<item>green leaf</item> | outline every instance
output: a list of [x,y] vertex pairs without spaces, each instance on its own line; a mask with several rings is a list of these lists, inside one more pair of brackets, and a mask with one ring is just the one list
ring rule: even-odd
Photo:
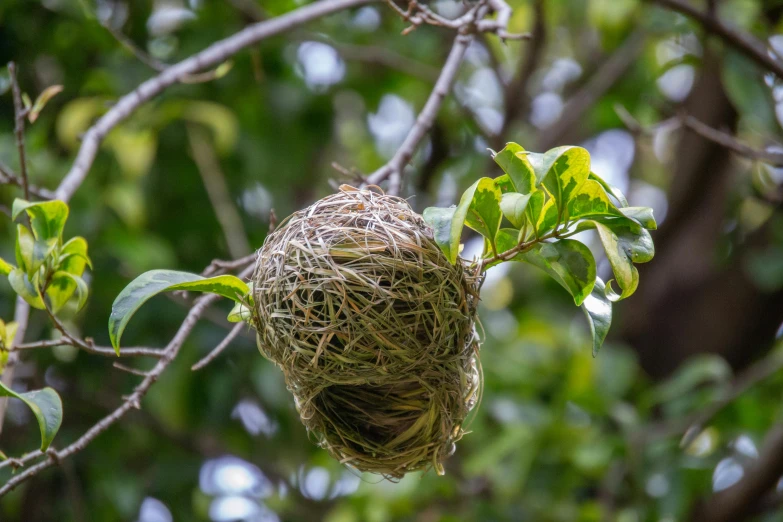
[[504,216],[511,222],[514,227],[521,229],[525,223],[527,206],[531,196],[514,192],[502,194],[500,206]]
[[17,398],[23,401],[32,411],[39,425],[41,437],[41,451],[46,451],[49,447],[60,427],[63,415],[62,402],[56,391],[51,388],[47,387],[41,390],[32,391],[24,393],[17,393],[7,387],[0,382],[0,396]]
[[237,302],[232,309],[229,314],[227,318],[229,322],[235,323],[242,322],[249,322],[252,316],[250,308],[241,302]]
[[557,224],[559,215],[558,208],[554,199],[550,196],[543,205],[536,226],[538,235],[540,236],[554,229]]
[[9,282],[13,290],[29,304],[35,308],[40,309],[45,309],[45,307],[38,288],[37,285],[32,283],[25,272],[18,268],[12,270],[8,276]]
[[623,214],[623,215],[636,221],[639,223],[645,228],[649,230],[657,230],[657,224],[653,214],[653,209],[648,207],[625,207],[618,210]]
[[539,190],[532,193],[528,202],[526,209],[527,221],[532,224],[533,231],[537,236],[538,226],[544,211],[546,194],[544,190]]
[[615,206],[610,200],[604,188],[596,180],[586,180],[578,190],[573,193],[571,198],[567,205],[567,209],[568,219],[573,220],[602,216],[613,216],[622,217],[624,216]]
[[28,117],[30,123],[34,123],[38,117],[38,116],[50,99],[63,90],[63,85],[53,85],[48,87],[41,92],[30,110]]
[[515,189],[512,183],[510,177],[506,173],[493,179],[496,185],[500,190],[504,194],[510,192],[515,192]]
[[40,202],[31,202],[20,199],[15,199],[12,208],[12,219],[16,220],[18,216],[22,211],[26,211],[30,217],[33,233],[37,240],[60,239],[69,212],[68,205],[62,201],[55,200]]
[[89,290],[87,284],[81,277],[65,271],[57,271],[54,274],[46,290],[46,295],[49,299],[52,312],[57,313],[68,301],[75,293],[77,300],[76,311],[81,310],[85,303],[88,296]]
[[[434,239],[451,263],[456,263],[459,252],[460,240],[463,228],[468,220],[469,210],[471,222],[467,224],[487,237],[490,232],[494,231],[491,239],[493,243],[501,221],[502,213],[499,206],[501,195],[500,189],[495,185],[495,181],[489,178],[481,178],[468,188],[463,194],[458,205],[447,208],[431,207],[425,209],[422,216],[424,220],[434,229]],[[476,193],[480,185],[482,194],[479,201],[474,203]],[[478,229],[484,227],[485,233]],[[498,210],[493,209],[492,205],[496,206]]]
[[596,268],[594,259],[588,247],[579,241],[565,239],[552,243],[538,243],[530,250],[521,254],[519,258],[543,270],[570,292],[577,306],[581,305],[593,289],[596,279]]
[[623,299],[634,293],[638,285],[639,279],[638,272],[633,263],[643,263],[652,259],[654,255],[654,247],[649,232],[640,227],[634,227],[625,221],[618,221],[610,223],[594,222],[616,280],[622,292],[618,295],[611,289],[611,285],[607,285],[607,296],[614,301]]
[[152,270],[139,276],[123,289],[114,301],[109,320],[109,333],[112,344],[118,356],[121,336],[127,324],[135,312],[150,298],[164,291],[184,290],[214,293],[241,302],[249,292],[248,285],[233,275],[224,275],[208,278],[198,275],[184,272],[167,270]]
[[587,296],[581,306],[587,318],[591,333],[592,339],[592,354],[595,357],[602,346],[608,333],[611,324],[612,316],[612,304],[605,294],[605,284],[600,278],[596,278],[595,285],[589,296]]
[[587,150],[581,147],[565,146],[549,150],[541,157],[541,165],[537,168],[547,173],[543,179],[543,184],[554,198],[561,215],[572,195],[576,193],[582,185],[588,178],[590,171],[590,157]]
[[506,174],[513,185],[515,191],[526,195],[532,193],[541,181],[536,172],[528,157],[529,153],[524,150],[521,146],[515,143],[507,143],[505,147],[499,152],[493,155],[494,160]]
[[453,264],[456,262],[459,251],[459,245],[462,229],[464,225],[464,215],[467,211],[466,207],[460,218],[455,219],[459,207],[453,206],[448,208],[434,207],[427,207],[422,214],[423,220],[433,228],[433,236],[435,241],[444,253],[449,262]]
[[588,179],[593,180],[597,182],[603,187],[606,192],[617,200],[621,207],[628,207],[628,202],[626,198],[622,192],[616,187],[608,183],[597,175],[595,173],[591,172]]
[[465,219],[465,224],[488,239],[493,251],[496,251],[495,238],[500,227],[503,215],[500,206],[502,195],[500,191],[495,184],[493,179],[484,177],[478,180],[474,185],[473,195]]
[[82,275],[86,266],[92,267],[91,261],[88,255],[88,248],[87,241],[82,237],[76,237],[72,238],[61,247],[60,252],[60,262],[59,269],[78,276]]
[[1,258],[0,259],[0,275],[8,275],[15,267]]
[[18,328],[18,323],[14,320],[4,324],[4,331],[2,337],[2,341],[3,345],[6,350],[10,350],[13,348],[13,344]]
[[53,238],[42,240],[36,239],[26,226],[19,224],[17,227],[17,238],[16,247],[17,261],[22,269],[28,274],[28,277],[33,277],[40,267],[45,263],[47,258],[51,255],[57,244],[57,239]]

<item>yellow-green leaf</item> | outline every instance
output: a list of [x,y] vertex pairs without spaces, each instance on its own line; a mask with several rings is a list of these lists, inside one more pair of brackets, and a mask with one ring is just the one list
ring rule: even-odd
[[46,290],[46,295],[49,300],[52,312],[57,313],[68,301],[72,296],[76,295],[76,311],[80,310],[84,305],[88,296],[89,290],[85,281],[77,275],[62,270],[54,273]]
[[587,180],[577,191],[573,193],[567,205],[567,215],[570,220],[574,221],[578,219],[592,218],[602,216],[610,216],[625,217],[615,206],[610,200],[604,188],[596,180]]
[[[458,205],[446,208],[434,207],[426,208],[421,216],[433,229],[433,236],[435,241],[452,264],[456,263],[460,248],[460,238],[477,188],[482,181],[490,178],[482,178],[469,187],[463,194]],[[501,192],[491,179],[496,195]]]
[[596,268],[594,259],[588,247],[577,240],[562,239],[553,243],[539,243],[535,245],[528,251],[520,254],[519,258],[543,270],[552,277],[572,295],[577,306],[581,305],[588,295],[592,292],[596,279]]
[[9,273],[8,280],[13,290],[29,304],[35,308],[40,309],[45,309],[37,284],[34,284],[35,278],[31,281],[26,273],[17,267]]
[[88,245],[86,240],[82,237],[77,236],[72,238],[64,244],[60,250],[59,265],[59,269],[77,276],[82,276],[86,265],[92,268],[91,260],[88,255]]
[[[590,157],[588,152],[585,148],[570,146],[564,146],[549,150],[541,156],[537,170],[547,173],[543,179],[543,184],[554,198],[560,214],[571,198],[588,178],[590,173]],[[531,157],[530,161],[534,163],[539,159]]]
[[249,293],[249,289],[246,283],[234,276],[224,275],[208,278],[195,274],[169,270],[152,270],[139,276],[123,289],[114,301],[109,320],[109,333],[112,344],[117,354],[120,353],[120,340],[125,328],[133,315],[147,300],[160,293],[166,291],[184,290],[214,293],[231,299],[237,302],[242,302]]
[[15,267],[1,258],[0,259],[0,275],[8,275]]
[[649,230],[657,230],[657,223],[654,217],[652,208],[646,207],[625,207],[618,210],[620,210],[623,215],[640,223],[643,227]]
[[[524,194],[529,194],[533,192],[542,179],[538,177],[536,172],[528,157],[529,153],[525,151],[523,147],[515,143],[507,143],[505,147],[499,152],[493,155],[494,160],[506,174],[513,185],[515,191]],[[546,173],[538,173],[542,176]]]
[[39,390],[22,393],[17,393],[7,387],[0,382],[0,396],[17,398],[23,401],[30,409],[38,422],[41,436],[41,443],[40,447],[41,451],[46,451],[50,445],[58,431],[62,422],[63,413],[62,408],[62,402],[56,391],[49,387]]
[[510,192],[502,195],[500,206],[504,216],[511,222],[513,226],[519,229],[523,227],[526,217],[526,209],[531,196],[528,194],[523,194],[515,192]]
[[32,278],[41,266],[52,253],[57,245],[57,238],[51,238],[43,240],[37,240],[26,226],[19,224],[17,227],[16,253],[17,261],[21,269],[27,273],[28,277]]
[[614,301],[623,299],[634,293],[638,285],[639,275],[634,263],[643,263],[652,259],[654,255],[654,247],[649,232],[643,228],[619,220],[611,223],[594,222],[616,280],[622,292],[618,294],[611,290],[611,284],[607,285],[607,296]]
[[496,251],[495,244],[495,237],[500,227],[503,215],[500,206],[502,194],[495,184],[493,179],[484,177],[478,180],[474,185],[473,195],[465,219],[465,224],[469,227],[478,232],[488,240],[491,246],[493,251]]
[[595,357],[603,344],[610,328],[612,317],[612,302],[606,297],[605,286],[604,282],[600,278],[596,278],[595,285],[590,295],[586,297],[581,306],[587,318],[591,333],[592,341],[592,353]]
[[45,106],[54,96],[63,90],[63,85],[53,85],[48,87],[41,92],[30,110],[28,116],[30,123],[34,123]]
[[621,207],[628,207],[628,202],[626,198],[622,192],[616,187],[608,183],[596,174],[591,172],[588,179],[598,182],[604,188],[607,193],[616,199]]
[[45,201],[41,202],[31,202],[20,199],[15,199],[12,208],[12,219],[16,220],[18,216],[22,211],[26,211],[30,218],[34,236],[39,240],[60,239],[69,212],[68,205],[62,201],[58,200]]

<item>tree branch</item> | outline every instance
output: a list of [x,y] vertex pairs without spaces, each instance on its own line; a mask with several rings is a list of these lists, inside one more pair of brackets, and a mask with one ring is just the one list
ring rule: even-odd
[[684,113],[667,120],[658,123],[652,127],[643,127],[622,105],[617,105],[614,110],[630,131],[639,134],[650,134],[659,128],[671,126],[683,126],[708,140],[716,143],[740,155],[750,159],[762,161],[774,166],[783,166],[783,152],[777,152],[754,148],[740,141],[733,134],[710,127],[693,116]]
[[390,187],[389,193],[394,194],[399,187],[402,171],[412,157],[420,143],[432,126],[443,101],[450,91],[453,84],[466,51],[473,38],[472,35],[460,33],[455,39],[452,48],[435,85],[423,108],[402,144],[389,162],[367,177],[366,184],[377,185],[391,176],[395,182],[396,187]]
[[212,45],[200,52],[166,69],[124,96],[85,133],[77,156],[73,165],[55,192],[56,198],[67,202],[84,180],[95,158],[102,140],[117,125],[126,119],[143,104],[183,78],[218,64],[245,48],[258,42],[332,13],[373,2],[375,0],[321,0],[272,19],[252,25],[233,35]]
[[587,83],[568,100],[562,110],[562,116],[552,125],[543,130],[539,136],[538,143],[538,150],[546,150],[555,145],[568,130],[572,129],[586,111],[594,105],[615,83],[619,81],[636,60],[643,47],[646,34],[643,29],[637,29],[625,40],[617,50],[613,52],[605,62],[598,67]]
[[783,62],[770,55],[765,44],[750,34],[726,25],[715,15],[714,10],[701,11],[689,4],[681,0],[647,0],[691,18],[697,22],[707,31],[716,35],[743,54],[765,68],[772,72],[779,78],[783,79]]
[[9,72],[10,78],[14,105],[15,123],[14,129],[19,158],[21,182],[25,200],[29,201],[30,197],[26,160],[24,138],[24,129],[25,125],[24,120],[27,112],[22,103],[21,91],[18,83],[16,65],[14,62],[9,62],[7,67]]
[[244,324],[241,322],[236,325],[218,345],[206,356],[196,363],[191,368],[192,371],[197,371],[203,368],[220,355],[229,345],[233,340],[241,331]]
[[204,135],[202,130],[191,124],[187,124],[186,129],[191,149],[191,154],[195,162],[208,196],[224,235],[229,252],[233,258],[237,258],[248,255],[251,250],[241,216],[232,201],[226,181],[212,146],[208,139]]

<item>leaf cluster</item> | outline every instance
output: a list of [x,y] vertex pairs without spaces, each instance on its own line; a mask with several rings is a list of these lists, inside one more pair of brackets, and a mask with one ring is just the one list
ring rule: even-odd
[[[591,171],[589,151],[581,147],[563,146],[541,153],[527,151],[517,143],[509,143],[499,152],[492,152],[494,160],[505,173],[496,178],[482,177],[467,189],[456,206],[445,208],[429,207],[422,216],[433,227],[434,238],[450,262],[457,262],[463,229],[466,225],[484,237],[484,250],[478,262],[483,270],[505,261],[522,261],[540,268],[565,288],[586,314],[593,336],[593,354],[597,353],[606,337],[611,321],[611,303],[629,297],[638,288],[639,276],[635,264],[650,261],[654,255],[654,246],[649,231],[657,228],[651,208],[629,206],[624,194]],[[589,248],[583,243],[569,237],[587,230],[596,230],[615,277],[605,284],[596,274],[596,262]]]

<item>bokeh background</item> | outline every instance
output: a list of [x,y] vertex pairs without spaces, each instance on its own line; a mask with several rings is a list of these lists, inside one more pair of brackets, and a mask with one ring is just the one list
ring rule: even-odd
[[[783,169],[745,158],[680,127],[674,118],[683,111],[757,148],[783,152],[783,83],[681,15],[638,0],[514,0],[511,31],[532,31],[532,41],[503,43],[490,34],[473,43],[453,89],[406,177],[402,193],[418,211],[431,204],[448,206],[479,176],[500,174],[486,151],[513,140],[536,152],[561,144],[579,144],[591,151],[594,171],[624,191],[632,205],[652,206],[659,223],[656,259],[641,268],[639,293],[617,305],[608,345],[593,359],[585,319],[564,290],[530,265],[500,266],[490,271],[482,292],[484,398],[444,475],[411,474],[397,484],[346,470],[309,442],[278,370],[259,355],[250,331],[239,337],[221,357],[199,373],[189,369],[227,334],[226,303],[219,303],[200,325],[142,405],[73,458],[27,482],[0,502],[2,521],[301,521],[358,522],[487,520],[665,522],[686,520],[696,504],[735,484],[760,457],[764,436],[782,417],[783,373],[773,373],[720,411],[693,443],[680,448],[680,440],[693,418],[723,397],[737,374],[756,360],[781,361],[774,337],[783,317]],[[108,314],[114,297],[136,275],[156,267],[200,272],[211,260],[241,257],[263,244],[273,208],[280,218],[331,192],[336,183],[358,183],[331,163],[357,173],[371,172],[394,154],[428,96],[454,35],[446,29],[423,27],[403,36],[404,22],[382,3],[334,15],[239,53],[214,81],[175,85],[109,134],[87,180],[73,199],[66,234],[86,236],[94,265],[88,306],[67,325],[106,346]],[[154,68],[180,60],[252,22],[292,10],[305,2],[292,0],[3,0],[0,4],[0,63],[17,62],[23,90],[35,95],[51,84],[64,86],[26,133],[32,183],[54,189],[71,164],[82,132],[118,98],[155,73]],[[65,419],[54,445],[63,447],[116,407],[140,378],[112,368],[112,361],[65,347],[25,352],[15,385],[20,389],[53,386],[64,398]],[[718,14],[783,54],[783,6],[772,1],[722,0]],[[164,346],[187,312],[180,298],[156,297],[136,315],[123,340],[128,345]],[[18,455],[35,448],[38,428],[24,406],[12,403],[0,443],[7,455]],[[17,169],[7,69],[0,70],[0,160]],[[13,224],[0,215],[0,257],[13,258]],[[35,312],[26,341],[54,336],[44,314]],[[456,17],[466,8],[460,1],[440,0],[430,4],[440,15]],[[13,316],[13,292],[0,281],[0,318]],[[0,202],[7,207],[20,190],[0,187]],[[477,253],[481,240],[467,237],[463,256]],[[758,520],[783,520],[773,503]],[[143,370],[151,361],[131,361]]]

